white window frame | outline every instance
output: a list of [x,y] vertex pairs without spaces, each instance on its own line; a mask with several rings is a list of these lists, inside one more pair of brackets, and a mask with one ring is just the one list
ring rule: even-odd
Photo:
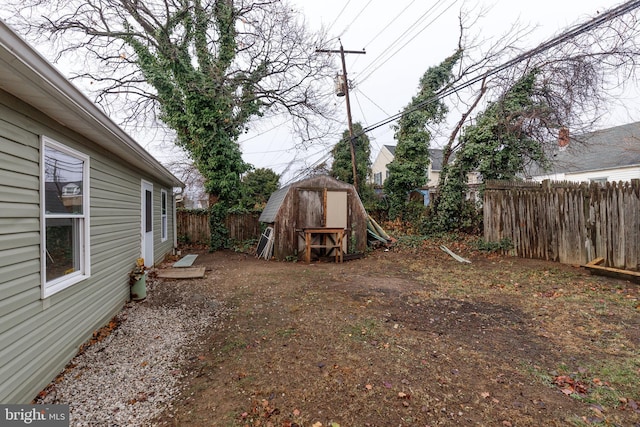
[[[41,299],[46,298],[90,277],[90,247],[89,216],[89,185],[90,157],[87,155],[60,143],[46,136],[42,136],[40,146],[40,211],[41,251],[40,255],[41,269]],[[82,178],[82,214],[75,213],[65,214],[46,212],[45,166],[46,146],[83,161]],[[46,273],[48,255],[46,245],[46,220],[50,218],[68,218],[79,219],[79,247],[73,249],[80,250],[78,270],[47,282]]]
[[374,173],[374,184],[378,185],[382,185],[383,184],[382,177],[382,172],[378,172]]
[[168,223],[167,219],[168,205],[167,191],[165,189],[161,189],[161,201],[160,205],[161,215],[161,242],[165,242],[168,238]]

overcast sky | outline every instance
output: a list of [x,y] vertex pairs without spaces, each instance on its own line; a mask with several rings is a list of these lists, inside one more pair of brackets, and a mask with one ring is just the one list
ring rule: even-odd
[[[490,0],[484,1],[438,0],[290,0],[304,15],[308,25],[313,29],[326,28],[333,39],[329,49],[340,49],[339,38],[346,50],[365,50],[366,54],[346,55],[348,78],[355,85],[350,92],[353,121],[362,123],[366,127],[379,123],[401,111],[416,93],[419,79],[428,68],[438,64],[456,49],[458,37],[458,15],[461,9],[477,11],[485,9],[484,17],[475,23],[470,33],[477,33],[484,39],[497,39],[517,21],[523,26],[536,27],[521,48],[532,48],[570,27],[588,20],[596,14],[619,5],[623,1],[601,0]],[[257,168],[270,168],[282,175],[281,185],[297,177],[300,172],[328,157],[328,153],[347,127],[345,98],[333,96],[333,81],[327,81],[327,94],[337,105],[337,119],[342,121],[339,133],[313,145],[305,150],[296,149],[301,140],[285,124],[263,121],[255,125],[250,133],[241,136],[240,141],[244,159]],[[369,133],[373,160],[383,145],[395,145],[391,125],[384,125]],[[605,127],[640,120],[636,107],[626,112],[618,111],[602,121],[601,126]],[[174,156],[170,150],[156,148],[152,142],[156,135],[133,135],[162,162]],[[336,73],[341,71],[339,58],[336,54]],[[431,145],[438,146],[440,142],[436,139]],[[58,64],[64,72],[64,64]]]
[[[322,24],[336,38],[330,48],[339,49],[338,36],[346,50],[366,50],[366,54],[347,55],[346,60],[348,77],[356,86],[351,92],[351,108],[354,122],[361,122],[366,127],[380,122],[402,110],[416,92],[419,79],[429,66],[437,65],[457,47],[458,27],[457,17],[461,8],[476,9],[481,2],[448,0],[325,0],[319,1],[291,0],[304,12],[311,28],[319,28]],[[485,17],[476,24],[473,31],[480,32],[483,38],[500,37],[515,21],[537,27],[527,39],[529,49],[561,32],[566,28],[582,22],[600,12],[622,4],[618,1],[594,0],[559,1],[555,0],[537,0],[533,1],[495,0],[484,4],[489,9]],[[296,159],[282,179],[283,184],[295,176],[294,172],[323,158],[329,148],[318,143],[305,151],[296,151],[291,148],[299,141],[285,125],[279,126],[275,123],[263,123],[257,130],[240,138],[245,160],[257,167],[269,167],[281,174],[292,160]],[[393,131],[388,124],[368,134],[372,140],[373,159],[382,145],[394,145]],[[609,117],[605,125],[613,125],[632,120],[640,120],[640,117]],[[343,99],[330,95],[341,105],[339,119],[344,120],[343,131],[347,128],[346,111]],[[415,29],[402,38],[403,33],[417,22]],[[328,143],[335,144],[340,136],[326,139]],[[332,90],[332,82],[328,81],[328,92]]]

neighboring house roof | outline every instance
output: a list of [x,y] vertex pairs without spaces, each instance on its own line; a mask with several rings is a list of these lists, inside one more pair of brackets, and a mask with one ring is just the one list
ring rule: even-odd
[[565,147],[556,147],[552,153],[548,154],[551,165],[550,170],[544,170],[537,165],[532,166],[528,175],[533,177],[557,173],[569,173],[616,169],[617,168],[640,165],[640,122],[628,124],[600,130],[572,137],[571,135],[569,145]]
[[176,187],[184,187],[183,183],[172,174],[117,125],[52,65],[21,38],[0,19],[0,88],[31,105],[68,128],[86,137],[91,141],[123,159],[135,165],[138,170]]
[[432,171],[440,171],[442,170],[443,162],[443,156],[444,150],[440,149],[429,149],[430,154],[431,166]]

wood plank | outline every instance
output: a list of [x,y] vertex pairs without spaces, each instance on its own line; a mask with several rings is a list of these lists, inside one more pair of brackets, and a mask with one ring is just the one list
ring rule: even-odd
[[629,280],[640,284],[640,272],[613,268],[596,265],[587,264],[582,267],[586,268],[593,274],[601,275],[615,278],[625,280]]
[[199,278],[203,278],[205,274],[206,267],[202,266],[202,267],[170,268],[168,269],[157,270],[157,277],[161,278],[170,279],[180,279]]
[[198,255],[196,254],[189,254],[187,255],[186,255],[178,261],[173,264],[174,269],[175,268],[180,268],[191,267]]

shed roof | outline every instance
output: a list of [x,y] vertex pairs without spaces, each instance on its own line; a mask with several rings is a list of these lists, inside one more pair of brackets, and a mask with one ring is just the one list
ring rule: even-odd
[[280,208],[290,187],[290,184],[272,193],[266,205],[259,218],[259,222],[269,223],[273,223]]
[[0,19],[0,88],[36,108],[66,127],[84,136],[96,144],[123,159],[136,164],[136,168],[161,181],[176,187],[184,187],[183,183],[172,174],[151,155],[117,125],[51,64]]

